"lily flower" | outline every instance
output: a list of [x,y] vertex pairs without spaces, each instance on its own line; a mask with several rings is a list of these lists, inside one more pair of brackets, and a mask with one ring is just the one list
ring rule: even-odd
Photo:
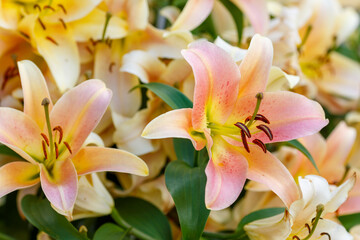
[[112,93],[100,80],[88,80],[67,92],[53,105],[44,79],[39,69],[31,61],[20,61],[18,66],[24,94],[24,112],[9,108],[0,108],[0,142],[16,152],[28,162],[20,161],[8,163],[0,168],[0,197],[5,195],[15,190],[30,187],[40,182],[45,195],[56,211],[71,218],[71,213],[76,199],[78,187],[78,176],[101,171],[110,171],[125,172],[144,176],[148,174],[148,169],[146,165],[141,159],[130,153],[116,149],[97,147],[83,147],[85,140],[99,122],[110,102]]
[[272,46],[270,40],[259,35],[255,35],[244,58],[239,67],[230,55],[215,45],[206,41],[198,41],[189,45],[189,49],[181,51],[184,57],[192,67],[195,78],[194,103],[193,108],[174,110],[166,113],[152,120],[143,131],[143,136],[150,139],[163,138],[186,138],[191,140],[196,150],[200,150],[206,145],[210,159],[206,168],[207,180],[205,194],[205,201],[208,208],[215,210],[223,209],[231,205],[238,197],[243,187],[246,178],[268,185],[284,202],[287,207],[299,197],[295,182],[288,170],[270,153],[266,149],[265,143],[289,140],[314,133],[324,127],[328,122],[324,117],[324,112],[319,104],[295,93],[279,91],[261,93],[265,90],[272,62]]
[[295,240],[305,239],[310,240],[321,239],[342,240],[353,239],[351,235],[347,232],[343,226],[323,217],[328,213],[335,212],[340,205],[346,200],[348,193],[354,185],[355,181],[355,175],[338,187],[332,188],[324,178],[314,175],[309,175],[304,178],[299,177],[299,186],[302,194],[302,198],[296,201],[290,206],[289,211],[287,210],[283,213],[267,218],[255,221],[245,225],[244,229],[251,240],[274,240],[278,239]]

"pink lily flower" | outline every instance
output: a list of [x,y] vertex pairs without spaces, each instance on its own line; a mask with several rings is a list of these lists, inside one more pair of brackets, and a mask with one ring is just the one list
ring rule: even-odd
[[15,190],[30,187],[40,182],[43,191],[55,210],[71,219],[72,210],[77,196],[78,186],[78,176],[101,171],[109,171],[124,172],[144,176],[148,174],[148,167],[141,159],[130,153],[116,149],[97,147],[83,147],[83,143],[99,122],[110,102],[112,92],[106,88],[104,83],[98,80],[89,80],[66,92],[53,106],[43,75],[36,65],[29,61],[20,61],[18,65],[24,96],[24,112],[10,108],[0,107],[0,143],[4,144],[16,152],[27,161],[17,161],[6,164],[0,168],[0,197],[5,195]]
[[211,209],[216,210],[228,207],[235,201],[242,190],[246,178],[265,184],[278,195],[287,206],[300,197],[297,188],[292,176],[279,160],[266,150],[265,143],[282,141],[286,141],[317,132],[328,123],[321,107],[317,102],[312,101],[301,95],[289,92],[270,92],[262,93],[265,89],[271,67],[273,52],[270,40],[255,34],[245,57],[239,67],[230,55],[215,45],[206,41],[198,41],[189,45],[189,49],[181,51],[184,57],[192,67],[195,78],[194,103],[193,108],[174,110],[166,113],[156,118],[147,125],[143,132],[143,136],[150,139],[175,137],[190,139],[197,151],[206,146],[210,157],[206,170],[207,179],[205,196],[206,206]]

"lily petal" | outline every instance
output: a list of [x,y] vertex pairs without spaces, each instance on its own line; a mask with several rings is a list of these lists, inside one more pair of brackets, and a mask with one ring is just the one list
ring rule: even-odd
[[148,175],[149,171],[147,166],[145,162],[133,154],[122,150],[110,148],[92,147],[83,147],[80,151],[72,160],[79,175],[89,174],[90,173],[104,171],[110,171],[121,172],[139,175],[144,176]]
[[291,174],[281,162],[269,152],[265,153],[258,146],[249,145],[250,149],[250,153],[243,151],[243,154],[248,161],[249,166],[247,176],[248,179],[267,185],[275,194],[277,194],[287,207],[289,208],[291,204],[299,198],[299,192],[296,184]]
[[71,219],[72,210],[74,206],[77,194],[77,186],[78,180],[76,170],[73,164],[69,158],[65,160],[56,162],[52,170],[52,174],[50,174],[44,165],[40,163],[40,172],[41,186],[45,195],[52,205],[55,210],[61,214],[66,216]]
[[36,163],[35,159],[39,162],[43,160],[44,158],[42,147],[42,141],[40,128],[38,126],[30,117],[19,111],[11,108],[0,108],[0,142],[4,144],[13,150],[26,160],[34,164]]
[[45,116],[44,109],[42,106],[42,100],[47,97],[50,100],[49,109],[50,112],[52,108],[52,104],[50,95],[47,87],[46,82],[39,68],[32,62],[27,60],[23,60],[18,63],[19,72],[24,96],[24,112],[38,124],[39,128],[42,128],[45,124]]
[[1,197],[9,193],[18,189],[26,188],[34,185],[39,182],[39,169],[38,165],[33,164],[26,162],[12,162],[5,165],[0,168],[0,197]]
[[238,86],[240,78],[240,72],[232,57],[226,52],[219,47],[206,41],[198,41],[189,45],[189,50],[182,50],[182,54],[192,67],[195,78],[194,103],[192,119],[193,126],[195,130],[200,130],[206,127],[206,115],[210,117],[209,121],[213,122],[224,123],[230,114],[235,103],[238,90]]
[[212,155],[210,161],[209,161],[205,171],[207,178],[205,193],[205,199],[206,207],[213,210],[220,210],[230,206],[237,199],[241,192],[245,183],[248,164],[244,156],[234,147],[229,144],[220,137],[213,139],[214,143],[211,149]]
[[153,120],[147,125],[143,131],[142,136],[148,139],[169,138],[185,138],[191,140],[196,150],[200,150],[206,145],[206,141],[205,136],[198,132],[192,130],[191,120],[193,109],[179,109],[177,110],[173,110],[161,115]]
[[[109,104],[112,94],[110,90],[106,88],[105,84],[99,80],[89,80],[80,84],[63,95],[58,101],[50,114],[51,122],[53,126],[61,126],[64,133],[64,140],[71,146],[72,154],[75,154],[80,148],[87,137],[97,125]],[[65,155],[60,157],[65,158]]]
[[188,0],[183,10],[171,28],[171,31],[180,30],[192,30],[201,24],[206,18],[210,13],[213,7],[214,1],[215,0]]
[[266,87],[269,77],[270,70],[272,65],[273,53],[273,48],[271,40],[258,34],[256,34],[252,39],[247,53],[242,61],[240,65],[241,78],[239,90],[239,97],[243,95],[248,94],[262,92],[266,89]]

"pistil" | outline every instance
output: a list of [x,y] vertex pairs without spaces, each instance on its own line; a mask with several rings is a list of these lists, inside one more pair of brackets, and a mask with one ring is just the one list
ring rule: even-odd
[[255,97],[257,98],[257,101],[255,109],[251,118],[249,122],[246,124],[248,128],[250,127],[255,119],[260,107],[261,102],[263,98],[263,93],[259,92],[261,93],[257,93]]
[[[54,146],[53,137],[52,133],[50,120],[49,113],[49,108],[50,100],[48,98],[44,98],[42,101],[42,105],[44,106],[46,122],[47,126],[49,139],[50,157],[50,161],[51,163],[54,153]],[[46,152],[45,150],[44,152]]]

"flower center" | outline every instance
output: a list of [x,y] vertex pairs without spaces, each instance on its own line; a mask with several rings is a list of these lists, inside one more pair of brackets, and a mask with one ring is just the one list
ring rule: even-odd
[[[57,160],[62,152],[66,149],[68,150],[71,155],[72,151],[70,146],[68,142],[64,141],[63,140],[63,136],[64,136],[62,127],[60,126],[55,126],[53,129],[51,126],[48,107],[50,103],[49,99],[48,98],[44,98],[42,102],[42,104],[44,107],[47,127],[48,129],[48,136],[42,132],[41,135],[43,139],[42,142],[42,147],[44,155],[44,162],[45,166],[49,169],[51,169],[54,164],[55,160]],[[53,132],[55,133],[55,137],[53,137]],[[56,141],[57,137],[58,134],[58,141]]]

